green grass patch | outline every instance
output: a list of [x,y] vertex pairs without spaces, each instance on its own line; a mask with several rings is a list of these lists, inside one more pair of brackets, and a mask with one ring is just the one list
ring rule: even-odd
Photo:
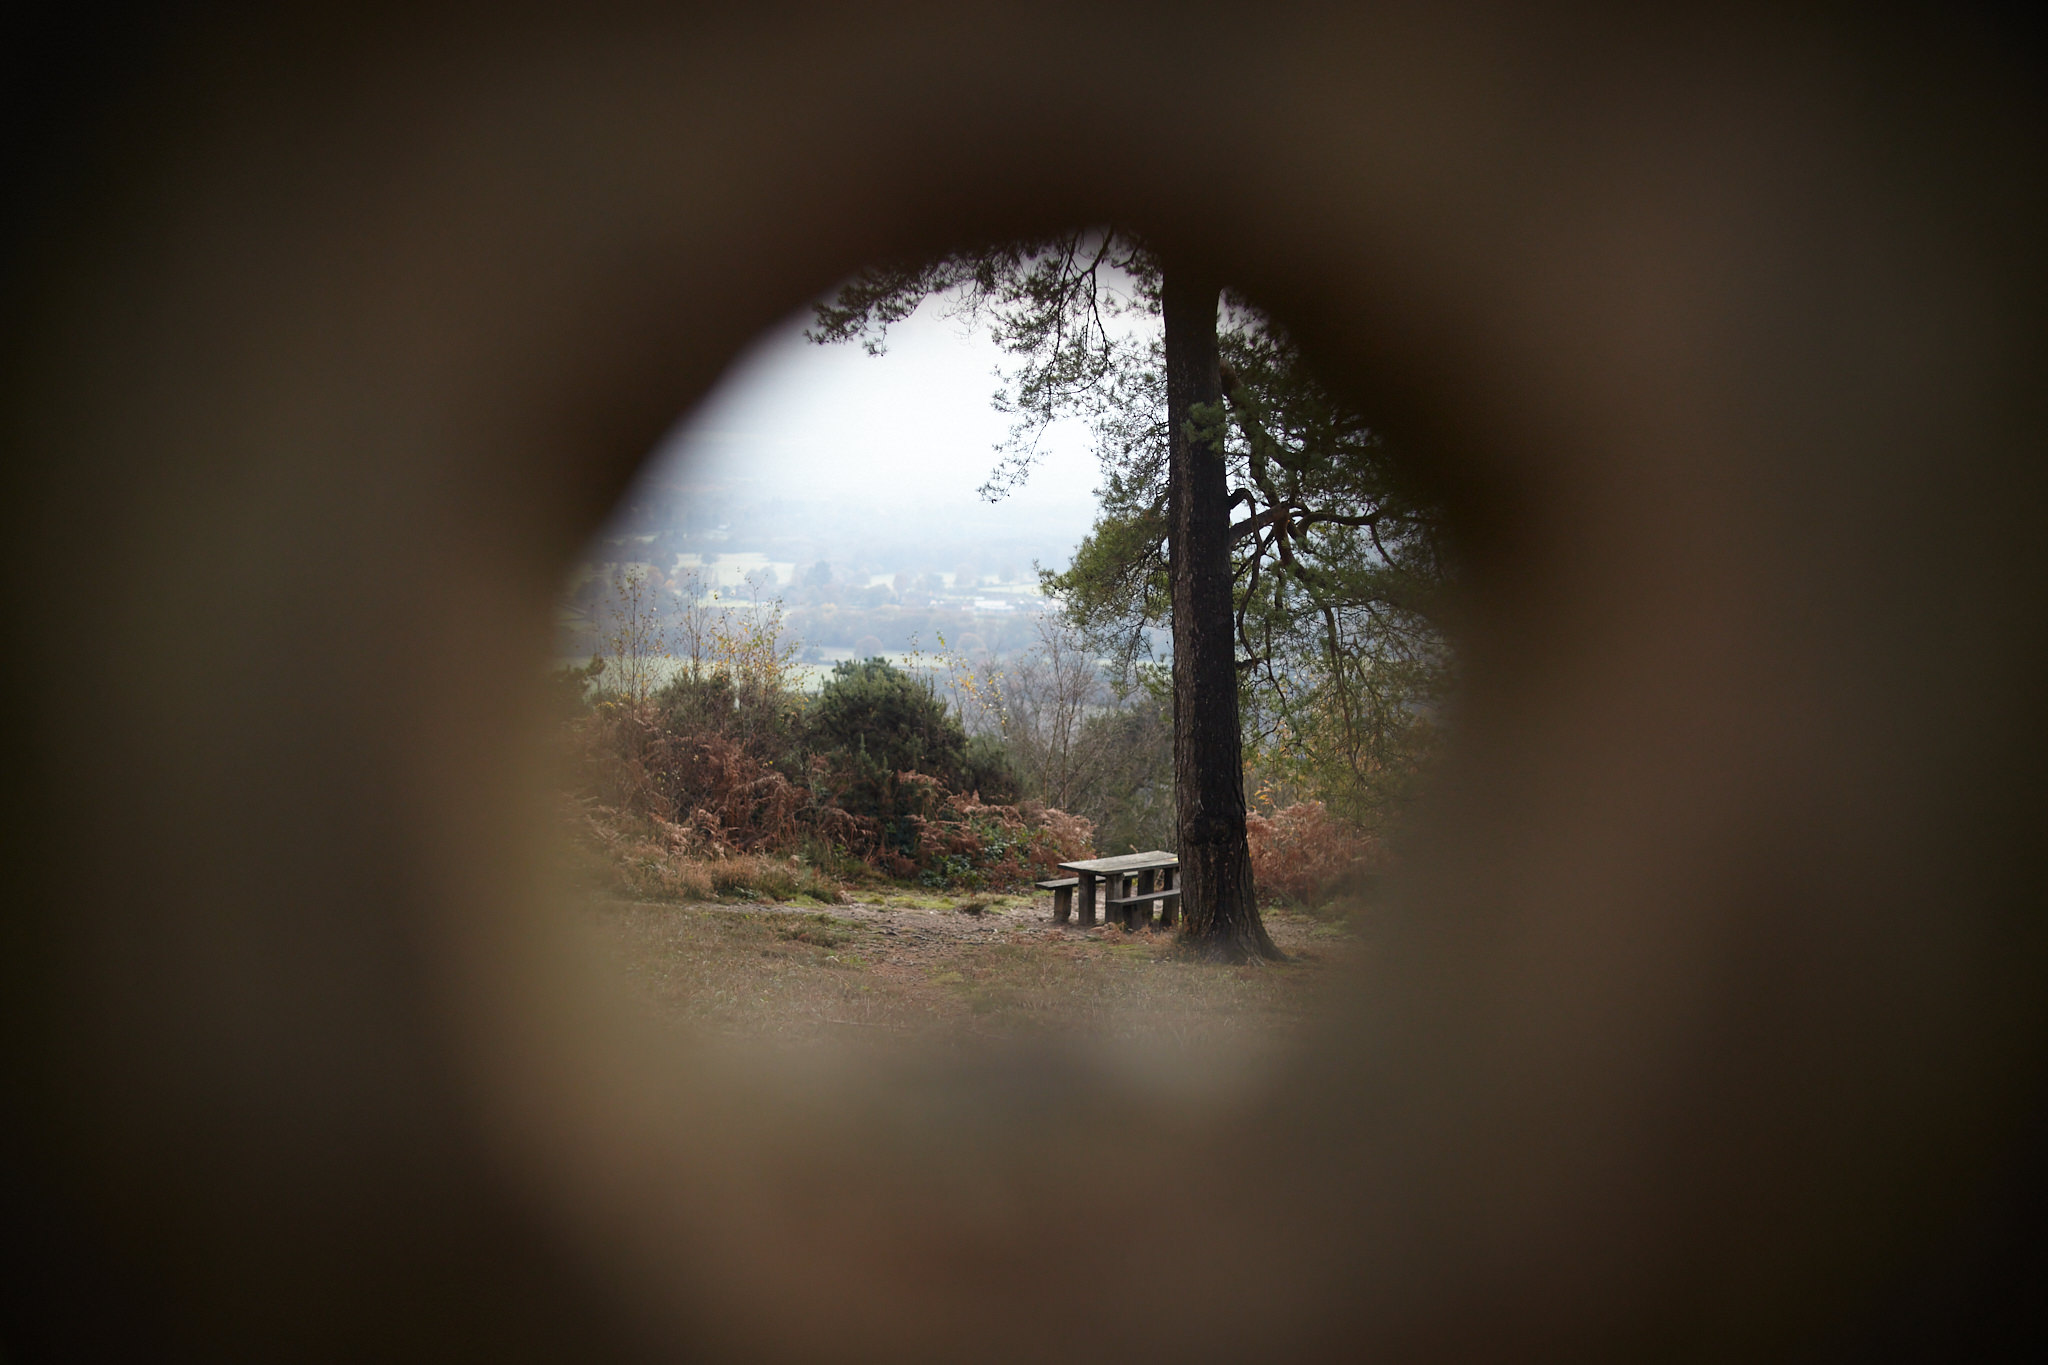
[[782,939],[827,949],[838,948],[853,940],[857,925],[824,912],[797,917],[776,927],[776,932]]
[[929,894],[897,893],[884,896],[879,903],[887,908],[896,909],[951,910],[956,904],[951,898]]

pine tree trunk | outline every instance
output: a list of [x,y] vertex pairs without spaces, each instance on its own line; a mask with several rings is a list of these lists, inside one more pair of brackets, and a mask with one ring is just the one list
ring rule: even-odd
[[1258,914],[1246,833],[1238,686],[1233,628],[1228,489],[1225,466],[1217,330],[1220,285],[1167,264],[1161,281],[1169,427],[1169,550],[1172,602],[1176,832],[1182,870],[1183,936],[1210,956],[1232,961],[1280,957]]

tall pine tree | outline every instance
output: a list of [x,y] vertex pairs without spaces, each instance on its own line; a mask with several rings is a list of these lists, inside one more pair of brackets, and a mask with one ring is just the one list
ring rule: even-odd
[[1121,639],[1127,657],[1141,647],[1148,626],[1171,624],[1177,843],[1183,870],[1183,934],[1206,954],[1235,961],[1279,956],[1259,916],[1246,835],[1242,699],[1249,698],[1261,733],[1306,740],[1348,762],[1360,757],[1360,739],[1407,728],[1416,687],[1396,687],[1385,644],[1405,632],[1427,657],[1435,635],[1420,623],[1438,563],[1427,510],[1399,499],[1371,431],[1316,386],[1283,336],[1255,312],[1235,304],[1223,329],[1221,283],[1159,256],[1127,232],[1104,228],[863,272],[817,309],[814,342],[858,341],[879,355],[888,329],[930,298],[988,330],[1016,365],[995,401],[1018,418],[984,494],[995,498],[1028,475],[1043,429],[1060,416],[1091,420],[1105,464],[1104,512],[1065,574],[1046,577],[1074,620],[1099,640]]

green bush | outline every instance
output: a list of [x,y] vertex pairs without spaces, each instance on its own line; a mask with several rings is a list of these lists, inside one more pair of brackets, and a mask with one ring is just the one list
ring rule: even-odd
[[891,772],[918,771],[951,781],[961,773],[968,740],[959,722],[950,715],[929,681],[913,678],[881,658],[839,663],[808,710],[813,744],[820,752],[864,755],[872,764]]
[[1015,804],[1022,795],[1022,782],[1008,747],[994,735],[977,735],[969,741],[962,759],[957,789],[978,793],[982,801],[992,804]]
[[914,678],[879,658],[839,663],[807,711],[811,744],[829,765],[835,804],[855,817],[876,821],[884,847],[906,854],[916,845],[911,817],[924,813],[925,793],[904,787],[900,774],[917,772],[955,786],[965,765],[968,737],[926,680]]
[[659,723],[667,733],[680,736],[721,735],[742,744],[751,757],[795,780],[803,772],[805,737],[802,696],[776,687],[750,686],[727,671],[695,673],[683,670],[661,687],[653,699]]

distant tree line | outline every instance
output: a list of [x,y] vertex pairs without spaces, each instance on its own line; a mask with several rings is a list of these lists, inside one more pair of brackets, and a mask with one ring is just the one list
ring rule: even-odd
[[[1005,654],[1029,649],[1035,641],[1034,614],[1027,609],[999,612],[974,609],[960,600],[941,600],[939,593],[952,594],[934,574],[898,574],[901,584],[849,585],[804,570],[791,585],[771,584],[764,578],[721,591],[728,606],[770,600],[781,603],[788,632],[812,649],[854,650],[871,637],[873,653],[905,653],[974,635],[990,653]],[[638,573],[646,584],[650,607],[666,621],[678,617],[708,591],[703,573],[686,569],[669,573],[643,563],[630,569],[603,563],[568,594],[566,603],[578,616],[561,631],[557,651],[568,657],[596,653],[610,608],[611,582],[621,573]]]

